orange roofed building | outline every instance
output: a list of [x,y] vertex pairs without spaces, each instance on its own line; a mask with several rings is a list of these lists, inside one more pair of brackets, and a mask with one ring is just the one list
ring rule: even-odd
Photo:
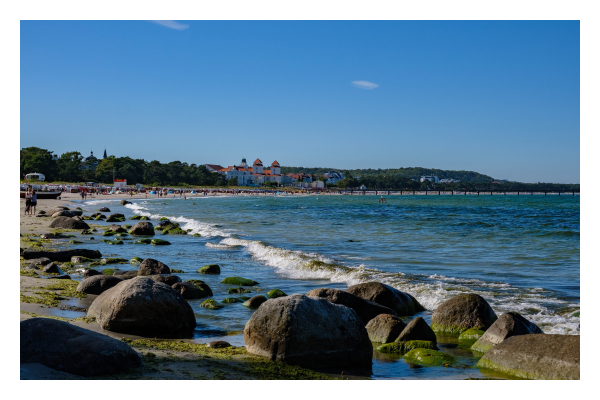
[[280,184],[289,184],[293,181],[289,176],[281,174],[280,165],[276,160],[270,165],[270,169],[265,169],[261,160],[257,158],[251,168],[247,163],[244,157],[238,166],[230,166],[226,168],[217,169],[218,165],[211,165],[206,167],[213,172],[217,172],[223,174],[227,180],[234,178],[237,178],[239,186],[258,186],[267,182],[276,182]]

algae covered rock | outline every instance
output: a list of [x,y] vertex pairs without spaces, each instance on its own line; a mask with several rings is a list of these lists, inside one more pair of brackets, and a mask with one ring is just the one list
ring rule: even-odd
[[173,335],[179,337],[190,337],[196,325],[194,313],[191,307],[181,295],[166,284],[155,282],[147,277],[140,276],[127,280],[104,292],[94,300],[88,311],[88,316],[96,319],[103,329],[123,333],[127,333],[150,337],[165,337]]
[[485,332],[485,331],[474,329],[468,329],[460,334],[459,336],[459,340],[470,340],[475,341],[479,339]]
[[313,289],[307,293],[307,296],[323,298],[332,303],[346,306],[352,308],[363,321],[365,325],[372,319],[378,315],[385,314],[396,315],[395,311],[372,301],[366,300],[353,294],[336,289],[326,288]]
[[198,269],[197,272],[201,274],[220,274],[220,266],[216,264],[212,264],[210,265],[206,265]]
[[69,244],[82,244],[83,242],[76,240],[71,240],[70,239]]
[[201,306],[202,307],[210,309],[219,309],[223,307],[223,306],[216,302],[216,301],[212,299],[208,299],[206,300],[200,304]]
[[129,234],[133,235],[137,235],[154,236],[155,234],[152,223],[150,222],[138,222],[129,229]]
[[435,342],[427,341],[414,340],[412,341],[408,341],[396,342],[384,344],[378,347],[377,350],[382,353],[395,353],[402,354],[407,353],[415,349],[439,350]]
[[207,347],[212,348],[226,348],[231,347],[233,346],[229,343],[225,341],[211,341],[207,346]]
[[248,279],[240,277],[228,277],[221,281],[221,283],[234,285],[241,286],[254,286],[259,284],[258,282]]
[[87,377],[93,376],[119,373],[142,366],[142,357],[127,344],[119,340],[64,322],[47,318],[34,318],[25,320],[20,323],[20,363],[38,363],[53,369]]
[[266,297],[262,295],[257,295],[246,301],[242,304],[244,306],[251,309],[256,309],[262,304],[267,301]]
[[81,281],[77,287],[76,291],[85,293],[90,294],[98,295],[124,281],[118,277],[112,276],[103,275],[97,274],[99,275],[92,276]]
[[191,236],[196,237],[201,237],[201,234],[199,233],[195,233]]
[[142,276],[144,275],[171,274],[170,268],[166,264],[154,259],[148,258],[141,262],[138,271],[138,275]]
[[366,328],[370,341],[381,343],[389,343],[394,341],[406,327],[406,324],[396,316],[388,314],[379,314],[368,322]]
[[471,348],[472,350],[484,353],[497,344],[512,336],[528,334],[543,334],[544,332],[534,323],[528,320],[517,312],[509,312],[504,314],[493,323],[491,327],[487,329],[483,335],[475,342]]
[[405,355],[405,360],[410,363],[415,364],[426,366],[451,366],[457,362],[454,357],[450,355],[436,350],[421,348],[417,348],[410,351]]
[[126,263],[127,261],[126,259],[122,258],[104,258],[101,260],[101,264],[111,264],[122,263]]
[[235,303],[240,303],[244,302],[240,299],[232,297],[228,297],[221,301],[221,302],[226,304]]
[[152,239],[144,238],[145,239],[140,239],[134,242],[133,244],[150,244],[152,243]]
[[371,301],[395,311],[398,316],[408,316],[412,315],[425,309],[413,297],[390,286],[377,282],[369,282],[351,286],[345,291],[366,300]]
[[119,213],[109,215],[106,219],[106,222],[124,222],[125,220],[125,219],[124,215]]
[[108,226],[108,230],[113,232],[116,233],[124,233],[128,231],[123,227],[119,225],[115,224]]
[[86,257],[80,256],[73,256],[70,261],[71,261],[72,264],[78,264],[89,263],[93,261],[92,259]]
[[228,294],[237,294],[250,293],[251,291],[242,287],[237,287],[239,288],[232,288],[228,289]]
[[206,294],[205,298],[206,297],[212,297],[213,293],[211,289],[207,284],[200,280],[188,280],[187,283],[194,285],[198,287],[203,290]]
[[100,208],[96,211],[103,212],[110,212],[110,209],[106,207],[101,207],[103,208]]
[[530,379],[547,379],[580,380],[580,335],[532,334],[527,334],[510,337],[490,349],[477,363],[476,367],[490,369],[518,377]]
[[273,361],[280,361],[310,368],[335,367],[370,366],[372,362],[372,346],[363,322],[351,308],[331,303],[327,300],[297,294],[270,300],[262,304],[246,324],[244,331],[244,339],[248,353],[267,358]]
[[178,276],[165,274],[161,275],[157,274],[158,275],[148,275],[147,277],[155,281],[156,282],[161,282],[166,284],[172,287],[172,286],[177,283],[182,281],[181,280]]
[[268,292],[267,291],[266,297],[270,299],[274,298],[283,297],[287,296],[287,294],[282,291],[278,289],[273,289]]
[[443,303],[434,311],[431,321],[431,328],[436,332],[448,334],[459,334],[469,329],[487,330],[498,318],[491,307],[484,298],[476,294],[464,294],[452,298]]
[[415,340],[422,341],[430,341],[436,343],[437,339],[435,333],[425,321],[422,317],[418,317],[409,322],[409,323],[395,340],[396,342],[415,341]]
[[131,264],[138,264],[142,262],[144,260],[140,257],[133,257],[130,261]]
[[172,244],[168,241],[160,239],[152,239],[151,244],[154,245],[170,245]]

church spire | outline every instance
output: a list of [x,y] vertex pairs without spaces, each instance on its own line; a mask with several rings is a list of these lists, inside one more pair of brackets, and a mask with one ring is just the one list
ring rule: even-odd
[[106,148],[105,146],[104,155],[103,157],[104,159],[108,157],[107,156]]

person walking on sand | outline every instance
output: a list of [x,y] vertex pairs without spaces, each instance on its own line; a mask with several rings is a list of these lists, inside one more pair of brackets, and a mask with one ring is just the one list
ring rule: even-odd
[[25,196],[26,200],[25,211],[25,215],[29,215],[31,206],[31,201],[32,195],[31,190],[32,189],[28,188]]
[[32,210],[30,214],[31,215],[35,215],[36,211],[37,199],[37,194],[35,190],[33,190],[31,200],[31,206]]

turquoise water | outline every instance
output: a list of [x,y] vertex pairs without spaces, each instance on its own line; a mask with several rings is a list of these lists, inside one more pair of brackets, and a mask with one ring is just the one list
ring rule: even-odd
[[[226,276],[243,276],[262,283],[252,290],[260,294],[276,287],[289,294],[304,293],[319,287],[346,288],[350,285],[368,281],[380,281],[412,294],[429,310],[420,314],[429,322],[432,310],[447,299],[462,293],[477,293],[486,298],[498,315],[508,311],[517,311],[531,319],[547,333],[579,334],[579,318],[571,316],[580,308],[579,237],[580,219],[579,196],[387,196],[387,203],[378,203],[378,196],[252,196],[200,197],[134,200],[134,204],[121,207],[118,200],[102,199],[79,204],[86,212],[105,206],[129,216],[137,214],[155,217],[164,216],[181,223],[182,227],[203,236],[179,235],[164,236],[174,244],[170,246],[133,245],[131,240],[121,247],[99,243],[100,236],[92,243],[106,256],[155,258],[174,268],[184,270],[183,279],[204,279],[214,291],[217,302],[227,297],[228,286],[219,283]],[[468,348],[448,338],[441,348],[464,358],[465,369],[421,368],[405,363],[401,358],[387,357],[375,352],[372,377],[381,379],[398,377],[419,378],[450,378],[458,376],[481,376],[479,370],[467,368],[476,362]],[[243,327],[253,312],[237,303],[216,311],[199,307],[201,300],[191,300],[199,325],[194,337],[201,342],[224,338],[234,344],[243,345]],[[219,263],[222,269],[221,276],[201,276],[194,271],[208,263]]]

